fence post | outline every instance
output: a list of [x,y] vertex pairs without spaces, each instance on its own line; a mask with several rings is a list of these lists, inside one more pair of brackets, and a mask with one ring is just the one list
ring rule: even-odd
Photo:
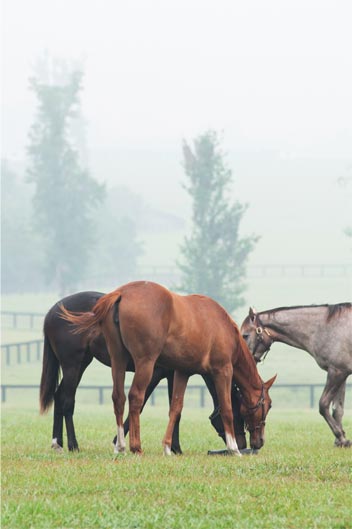
[[311,384],[310,387],[310,407],[313,408],[314,408],[314,385]]
[[99,404],[102,405],[103,405],[104,401],[103,392],[103,387],[99,387]]
[[21,363],[21,344],[17,344],[17,361],[20,365]]
[[27,362],[30,363],[30,352],[31,344],[29,341],[26,345],[27,351]]
[[206,387],[202,386],[200,388],[200,407],[203,408],[205,407],[205,388]]
[[3,385],[1,387],[1,398],[2,403],[6,402],[6,387],[7,386]]
[[38,340],[37,343],[37,359],[39,362],[40,358],[40,347],[41,341]]
[[10,347],[8,344],[6,347],[6,365],[9,366],[10,364]]
[[155,406],[155,391],[153,391],[150,397],[150,404],[151,406]]

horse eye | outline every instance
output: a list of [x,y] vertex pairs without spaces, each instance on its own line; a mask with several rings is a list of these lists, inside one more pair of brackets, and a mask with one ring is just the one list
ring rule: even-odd
[[249,337],[249,334],[243,334],[244,341],[245,339],[246,341]]

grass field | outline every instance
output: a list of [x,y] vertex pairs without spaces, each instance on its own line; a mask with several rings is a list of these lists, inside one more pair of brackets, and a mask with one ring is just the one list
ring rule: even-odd
[[[106,395],[106,405],[96,406],[97,396],[82,390],[77,392],[75,420],[77,436],[81,449],[79,453],[55,453],[51,449],[52,412],[41,418],[38,413],[38,390],[9,392],[8,403],[2,406],[2,529],[9,529],[140,529],[158,528],[173,529],[250,529],[351,529],[351,471],[352,449],[337,449],[333,447],[333,436],[317,409],[307,410],[308,397],[292,396],[288,404],[286,394],[272,387],[273,409],[268,417],[265,446],[257,456],[237,458],[207,456],[207,450],[224,447],[207,419],[212,410],[209,396],[204,409],[194,407],[188,389],[181,426],[181,442],[184,452],[183,457],[162,457],[161,441],[167,422],[167,410],[164,406],[165,398],[155,407],[147,405],[142,417],[142,436],[144,455],[114,458],[110,441],[116,429],[110,395]],[[351,298],[351,281],[308,280],[276,281],[274,290],[270,280],[251,281],[248,299],[256,301],[258,310],[286,304],[317,303],[346,301]],[[264,381],[278,372],[277,383],[323,383],[326,375],[307,353],[275,343],[264,364],[258,367]],[[40,384],[41,361],[3,366],[2,384]],[[4,296],[2,310],[45,312],[60,296],[47,294],[40,296]],[[96,384],[111,384],[111,371],[95,360],[84,375],[81,385]],[[2,329],[3,344],[42,338],[40,325],[35,331]],[[346,395],[345,429],[352,439],[351,389]],[[189,384],[199,384],[199,378],[192,377]],[[241,322],[246,313],[242,310],[237,320]]]
[[[143,456],[128,455],[114,459],[110,442],[114,429],[114,417],[110,406],[97,407],[81,406],[76,415],[76,430],[81,449],[80,453],[56,453],[50,450],[52,415],[40,417],[36,409],[18,410],[4,405],[2,414],[2,529],[42,529],[159,528],[172,529],[189,528],[292,529],[305,528],[328,529],[346,529],[351,527],[351,449],[334,449],[332,434],[316,412],[284,412],[273,409],[268,418],[265,446],[257,456],[231,457],[208,457],[207,449],[223,448],[222,442],[211,427],[205,411],[185,408],[181,425],[181,440],[184,456],[167,458],[162,456],[161,441],[167,421],[167,410],[162,408],[147,408],[142,417]],[[352,436],[352,420],[346,419],[346,428]]]

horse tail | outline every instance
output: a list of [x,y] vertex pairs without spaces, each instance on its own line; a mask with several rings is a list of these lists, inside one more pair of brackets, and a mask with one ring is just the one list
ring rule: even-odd
[[58,386],[59,380],[60,364],[53,350],[49,340],[46,334],[44,334],[43,360],[42,367],[42,372],[40,386],[40,413],[42,414],[46,412],[53,403],[55,392]]
[[75,334],[87,333],[90,340],[101,334],[101,324],[105,319],[114,306],[121,298],[121,293],[118,289],[112,292],[105,295],[100,298],[89,312],[72,312],[68,310],[61,304],[60,307],[60,317],[70,323],[74,326],[72,333]]

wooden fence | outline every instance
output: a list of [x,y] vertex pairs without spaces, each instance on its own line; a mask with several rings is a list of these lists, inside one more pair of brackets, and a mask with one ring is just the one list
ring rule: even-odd
[[[287,407],[287,403],[293,403],[294,407],[301,408],[315,408],[318,397],[319,399],[325,384],[274,384],[270,391],[275,407],[279,408],[283,408]],[[193,394],[194,399],[190,399],[195,407],[203,408],[209,405],[211,398],[205,385],[188,385],[186,392],[186,396]],[[95,394],[94,403],[102,405],[106,402],[111,402],[111,398],[112,386],[104,385],[81,385],[77,390],[91,391]],[[30,390],[35,391],[37,399],[39,392],[39,385],[34,385],[1,384],[1,397],[2,403],[8,402],[8,392],[21,392],[23,397],[23,391]],[[152,394],[149,400],[151,406],[155,406],[160,397],[165,404],[167,397],[167,386],[159,385]],[[352,384],[346,384],[346,396],[352,393]],[[346,398],[346,404],[349,408],[351,404]],[[126,386],[126,392],[130,386]],[[105,399],[108,394],[108,400]]]
[[2,362],[7,366],[17,364],[21,364],[25,362],[29,363],[35,361],[41,361],[42,357],[43,345],[43,339],[34,340],[23,342],[6,344],[2,344],[1,347]]

